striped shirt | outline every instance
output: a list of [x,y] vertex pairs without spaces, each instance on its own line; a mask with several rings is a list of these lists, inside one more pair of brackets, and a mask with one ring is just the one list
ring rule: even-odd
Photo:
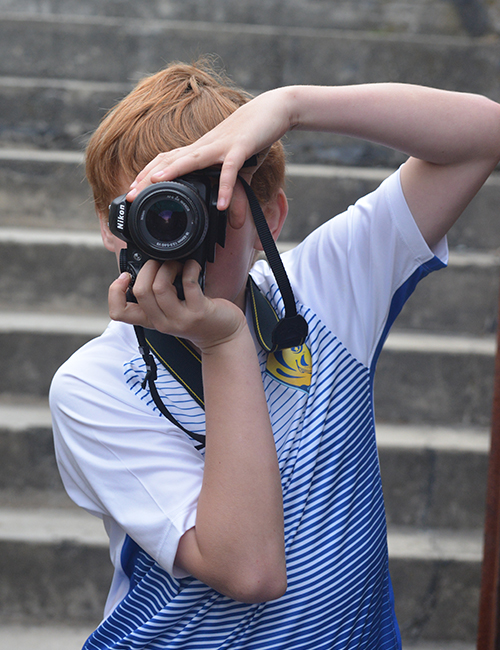
[[[173,567],[178,538],[195,523],[196,506],[203,470],[203,453],[194,449],[193,443],[160,416],[147,389],[142,388],[144,364],[125,325],[113,324],[101,338],[87,345],[58,372],[51,391],[58,462],[68,492],[76,502],[103,519],[110,536],[115,574],[104,621],[87,641],[85,648],[209,650],[226,648],[251,650],[360,649],[394,650],[401,647],[388,570],[385,517],[374,425],[373,390],[374,367],[389,328],[419,279],[444,264],[446,245],[433,252],[427,248],[405,203],[397,172],[373,193],[313,233],[301,245],[283,257],[295,294],[298,310],[308,322],[309,332],[298,373],[311,374],[302,382],[290,376],[292,362],[282,359],[272,364],[264,350],[257,351],[277,449],[282,480],[288,586],[286,593],[276,601],[254,604],[236,602]],[[204,433],[204,412],[166,370],[160,368],[156,386],[167,407],[184,427]],[[251,274],[278,314],[283,315],[283,302],[267,264],[260,261]],[[121,360],[120,373],[108,370],[112,356]],[[167,486],[158,487],[160,473],[171,478]]]

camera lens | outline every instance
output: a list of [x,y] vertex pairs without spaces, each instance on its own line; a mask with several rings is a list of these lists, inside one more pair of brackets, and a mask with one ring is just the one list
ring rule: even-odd
[[181,259],[191,254],[203,242],[208,229],[208,210],[200,195],[192,185],[180,180],[156,184],[147,188],[132,203],[129,214],[129,223],[131,239],[145,254],[154,259]]
[[162,242],[172,242],[181,238],[187,227],[188,221],[186,213],[182,205],[176,201],[172,200],[162,200],[153,204],[148,210],[146,214],[145,221],[146,228],[153,238]]

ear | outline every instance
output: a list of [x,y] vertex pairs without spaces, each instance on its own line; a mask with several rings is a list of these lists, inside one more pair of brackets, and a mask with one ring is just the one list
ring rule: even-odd
[[[273,237],[274,241],[276,241],[282,229],[288,213],[288,202],[284,191],[280,188],[274,198],[266,204],[262,208],[271,233]],[[257,234],[254,249],[262,251],[263,249],[260,239]]]
[[117,248],[117,239],[111,232],[109,228],[108,221],[108,215],[102,212],[96,211],[98,216],[100,225],[101,235],[104,245],[110,252],[116,252]]

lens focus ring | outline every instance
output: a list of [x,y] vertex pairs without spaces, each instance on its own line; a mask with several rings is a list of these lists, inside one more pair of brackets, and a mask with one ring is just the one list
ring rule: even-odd
[[190,185],[181,181],[171,181],[150,186],[136,198],[132,204],[129,215],[129,226],[131,235],[139,248],[154,259],[178,259],[189,255],[202,243],[208,228],[208,218],[207,207],[196,190]]

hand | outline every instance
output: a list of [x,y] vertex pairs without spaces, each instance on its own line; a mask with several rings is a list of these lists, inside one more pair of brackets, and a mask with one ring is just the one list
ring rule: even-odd
[[287,89],[277,89],[260,95],[238,109],[211,131],[194,143],[182,148],[159,154],[139,173],[127,195],[127,200],[132,201],[138,193],[151,183],[171,180],[196,170],[205,169],[214,166],[221,166],[219,185],[218,210],[225,210],[229,206],[238,174],[246,160],[257,154],[257,163],[254,168],[242,170],[250,177],[262,163],[271,145],[285,134],[291,127],[287,99]]
[[[245,316],[241,309],[229,301],[222,299],[211,299],[204,295],[198,282],[200,265],[193,260],[188,260],[184,265],[176,261],[162,263],[150,259],[140,271],[135,282],[133,290],[137,303],[127,302],[126,295],[130,281],[130,274],[124,273],[110,286],[108,299],[110,315],[112,319],[140,326],[187,339],[205,354],[221,344],[235,339],[241,331],[247,327]],[[185,300],[179,300],[174,283],[175,279],[181,272]]]

